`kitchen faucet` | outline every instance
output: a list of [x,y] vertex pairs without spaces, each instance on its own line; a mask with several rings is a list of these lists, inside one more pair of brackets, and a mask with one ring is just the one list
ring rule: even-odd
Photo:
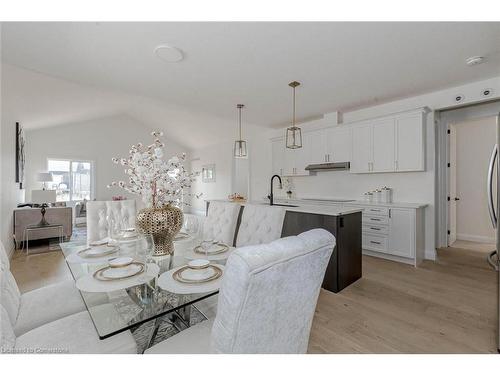
[[269,199],[270,201],[270,205],[273,205],[273,181],[275,177],[277,177],[279,181],[279,188],[282,189],[282,181],[280,176],[278,175],[273,175],[271,178],[270,186],[271,184],[270,191]]

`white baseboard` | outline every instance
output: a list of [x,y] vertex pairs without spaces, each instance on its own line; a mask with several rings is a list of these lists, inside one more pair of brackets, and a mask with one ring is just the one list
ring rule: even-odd
[[495,243],[495,238],[493,237],[479,236],[475,235],[463,234],[458,234],[457,232],[457,240],[461,240],[468,241],[484,243],[493,244]]

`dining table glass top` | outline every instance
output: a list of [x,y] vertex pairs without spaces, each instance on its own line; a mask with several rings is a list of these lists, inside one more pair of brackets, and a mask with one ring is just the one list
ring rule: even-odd
[[[157,286],[157,280],[160,275],[170,269],[187,264],[189,260],[181,255],[176,255],[177,252],[181,253],[188,247],[194,247],[199,243],[194,238],[190,241],[185,241],[181,244],[174,242],[174,256],[152,257],[147,261],[159,266],[160,270],[158,277],[144,284],[109,292],[87,292],[80,290],[81,295],[100,339],[104,339],[168,314],[176,312],[190,308],[193,303],[203,300],[218,293],[217,290],[206,293],[182,294],[173,293],[162,289]],[[94,273],[107,265],[107,261],[102,263],[79,263],[67,262],[68,266],[75,281]],[[84,239],[80,241],[60,243],[65,258],[87,248],[87,243]],[[219,260],[218,263],[226,263]]]

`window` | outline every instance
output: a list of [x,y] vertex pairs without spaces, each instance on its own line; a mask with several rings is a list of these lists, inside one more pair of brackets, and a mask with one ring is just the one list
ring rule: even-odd
[[71,160],[48,159],[48,171],[52,173],[53,177],[53,182],[48,183],[49,189],[56,190],[57,201],[72,201],[91,200],[93,197],[94,173],[93,162],[89,161]]

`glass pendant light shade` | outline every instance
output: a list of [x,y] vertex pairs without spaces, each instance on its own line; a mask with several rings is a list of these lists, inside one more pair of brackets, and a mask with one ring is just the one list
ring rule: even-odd
[[246,141],[242,140],[241,129],[241,111],[244,106],[243,104],[238,104],[237,106],[239,113],[239,139],[235,141],[234,148],[234,157],[237,158],[246,158],[247,156],[247,146]]
[[295,149],[303,147],[302,146],[302,138],[301,129],[298,127],[293,126],[291,127],[286,129],[286,147],[291,149]]
[[293,88],[293,109],[292,126],[286,129],[286,148],[297,149],[302,147],[302,138],[301,129],[295,125],[295,102],[296,104],[295,95],[295,88],[301,84],[297,81],[293,81],[288,85]]
[[247,148],[246,141],[242,140],[236,140],[234,146],[234,157],[237,158],[246,158],[247,156]]

